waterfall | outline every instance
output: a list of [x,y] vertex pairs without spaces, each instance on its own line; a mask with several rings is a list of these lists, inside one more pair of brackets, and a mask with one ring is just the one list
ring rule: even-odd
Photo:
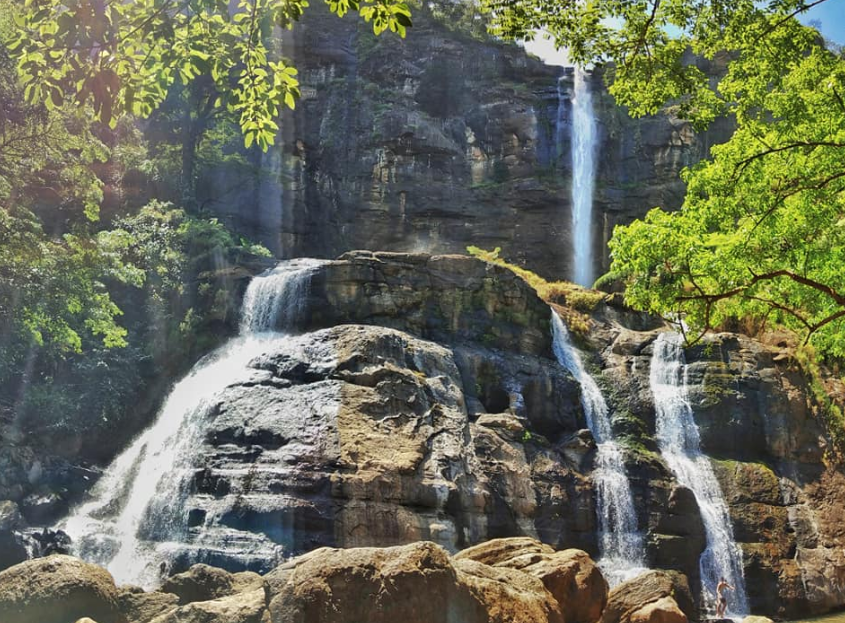
[[655,342],[650,372],[650,385],[655,402],[657,440],[662,456],[680,483],[693,491],[699,506],[706,533],[706,548],[699,559],[703,602],[714,602],[716,585],[723,576],[736,591],[726,591],[730,612],[737,616],[749,613],[742,563],[742,552],[734,540],[728,508],[709,460],[700,450],[700,438],[693,411],[687,399],[687,369],[679,334],[661,333]]
[[597,130],[588,78],[589,74],[582,68],[576,66],[574,74],[574,89],[572,101],[572,195],[573,277],[574,283],[590,288],[595,280],[593,269],[592,234],[592,209],[595,178],[595,152],[597,136]]
[[175,384],[153,424],[136,438],[110,465],[91,493],[91,499],[74,509],[63,527],[73,539],[76,555],[106,567],[119,583],[130,583],[152,588],[159,580],[159,564],[170,565],[179,550],[190,540],[185,505],[195,468],[197,449],[203,441],[208,419],[212,417],[217,395],[226,387],[249,379],[255,371],[248,366],[250,362],[286,336],[272,330],[277,326],[290,327],[297,319],[313,268],[320,263],[313,260],[294,260],[254,278],[249,285],[243,301],[240,335],[199,361],[187,376]]
[[597,491],[597,515],[599,520],[600,558],[598,563],[610,585],[614,586],[646,570],[644,539],[637,526],[637,519],[630,485],[625,469],[623,452],[613,436],[608,406],[595,380],[585,369],[579,353],[571,343],[567,328],[557,313],[552,312],[553,348],[556,358],[572,375],[581,387],[581,402],[589,428],[597,444],[596,465],[592,475]]

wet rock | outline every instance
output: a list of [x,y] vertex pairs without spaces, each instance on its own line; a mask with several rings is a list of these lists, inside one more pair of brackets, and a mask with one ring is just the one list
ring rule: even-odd
[[68,506],[66,500],[56,493],[51,492],[42,494],[32,494],[26,497],[20,504],[22,514],[30,524],[41,525],[55,521],[59,516],[67,511]]
[[57,555],[25,562],[0,572],[0,620],[18,623],[71,623],[87,615],[102,623],[125,623],[125,619],[118,606],[118,591],[110,574],[101,568],[68,556]]

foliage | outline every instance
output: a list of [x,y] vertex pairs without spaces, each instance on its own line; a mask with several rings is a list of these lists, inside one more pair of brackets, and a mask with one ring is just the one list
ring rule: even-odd
[[[291,28],[309,6],[307,0],[238,0],[232,3],[221,0],[138,0],[131,2],[103,2],[99,0],[28,0],[13,15],[19,30],[11,46],[28,102],[44,104],[47,108],[60,107],[69,99],[80,105],[90,103],[103,123],[112,124],[125,112],[146,118],[164,101],[171,86],[178,83],[187,86],[203,76],[213,81],[219,103],[238,115],[247,148],[254,143],[266,151],[278,129],[276,122],[281,106],[293,107],[299,94],[297,71],[266,43],[277,28]],[[403,36],[411,24],[409,8],[400,0],[327,0],[331,11],[341,17],[352,10],[371,23],[376,35],[388,29]]]
[[682,211],[671,215],[655,209],[642,220],[617,230],[611,243],[613,271],[626,279],[626,300],[640,309],[683,318],[691,327],[705,330],[744,316],[777,323],[804,333],[826,355],[845,356],[845,342],[841,339],[845,314],[845,276],[841,269],[845,251],[845,176],[841,164],[845,151],[845,106],[839,94],[845,91],[845,61],[817,45],[782,67],[783,78],[758,94],[759,114],[738,120],[738,129],[728,142],[712,149],[713,158],[684,173],[689,188]]
[[800,331],[827,356],[845,356],[845,276],[841,269],[845,251],[845,176],[841,165],[845,152],[845,59],[827,48],[816,30],[801,25],[794,17],[812,4],[803,0],[785,0],[726,2],[720,0],[572,3],[559,4],[550,0],[488,0],[496,31],[510,37],[530,36],[536,28],[544,29],[579,62],[606,62],[613,95],[635,115],[652,114],[666,104],[700,130],[720,115],[733,115],[738,129],[726,144],[712,148],[712,159],[683,172],[688,189],[682,211],[670,215],[656,209],[630,226],[617,228],[611,244],[613,274],[625,282],[628,304],[679,321],[700,332],[724,325],[776,323]]

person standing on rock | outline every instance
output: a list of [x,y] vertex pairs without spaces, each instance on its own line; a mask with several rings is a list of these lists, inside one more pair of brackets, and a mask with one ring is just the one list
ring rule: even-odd
[[717,603],[716,614],[719,619],[724,618],[727,608],[727,599],[724,592],[726,590],[734,590],[734,587],[728,584],[725,578],[721,577],[716,589],[717,597]]

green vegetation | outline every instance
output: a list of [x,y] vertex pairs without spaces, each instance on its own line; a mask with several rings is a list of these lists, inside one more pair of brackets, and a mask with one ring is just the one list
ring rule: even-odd
[[825,421],[826,427],[833,441],[840,456],[845,456],[845,417],[840,406],[834,402],[824,383],[824,374],[819,363],[819,357],[812,345],[806,344],[794,350],[794,359],[804,374],[813,397],[816,402]]
[[564,281],[550,282],[528,270],[506,261],[498,255],[502,250],[498,247],[492,251],[487,251],[474,246],[469,246],[466,251],[471,255],[485,261],[499,265],[513,272],[529,284],[543,300],[555,307],[565,320],[572,331],[581,335],[585,335],[589,332],[590,324],[589,313],[595,310],[598,305],[606,299],[606,294],[602,292],[583,288],[573,283]]
[[[718,117],[732,115],[738,129],[727,143],[713,148],[712,158],[683,173],[689,189],[682,210],[671,215],[657,209],[630,226],[617,228],[611,244],[613,273],[626,284],[626,301],[634,307],[675,319],[682,317],[693,330],[703,331],[750,317],[755,324],[778,324],[802,332],[826,358],[845,356],[845,274],[841,269],[845,255],[845,180],[841,165],[845,151],[845,60],[839,52],[827,48],[816,30],[801,25],[794,17],[814,3],[799,0],[776,0],[766,3],[716,1],[617,3],[552,3],[547,0],[485,0],[496,33],[509,38],[531,37],[536,28],[544,29],[578,61],[604,63],[612,94],[635,115],[653,114],[666,104],[701,130]],[[689,51],[712,63],[709,75]]]
[[[27,0],[22,6],[9,4],[17,31],[9,44],[20,74],[26,101],[53,109],[72,101],[81,106],[90,104],[103,124],[114,124],[123,113],[146,117],[165,102],[171,87],[179,83],[190,90],[195,83],[208,92],[211,107],[224,107],[238,116],[246,147],[254,143],[266,150],[279,130],[275,120],[282,106],[293,107],[300,93],[296,70],[276,52],[276,47],[267,43],[276,28],[290,28],[310,5],[306,0],[239,0],[235,3],[212,0],[141,0],[105,3],[95,0]],[[326,0],[331,11],[340,17],[353,10],[372,25],[375,35],[388,29],[403,36],[412,23],[407,5],[397,0]]]

